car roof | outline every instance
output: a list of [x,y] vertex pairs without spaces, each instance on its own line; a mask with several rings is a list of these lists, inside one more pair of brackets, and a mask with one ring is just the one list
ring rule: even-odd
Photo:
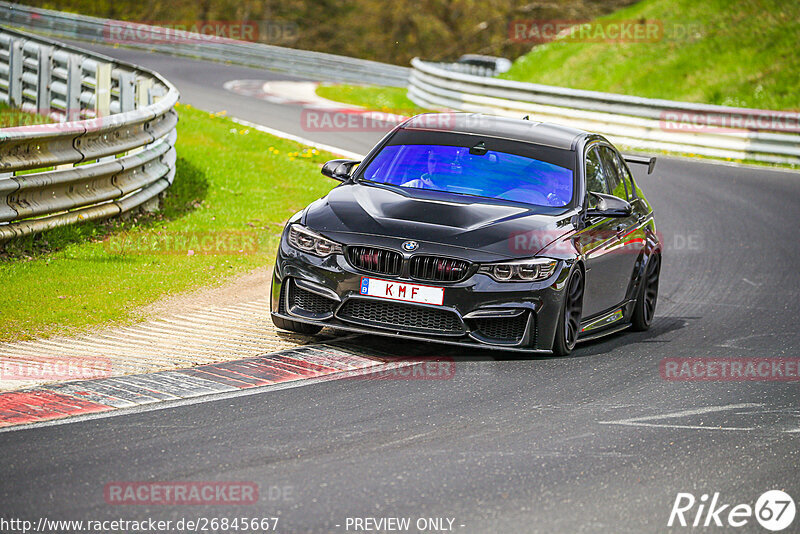
[[438,131],[485,136],[515,140],[554,147],[573,151],[579,138],[590,135],[587,131],[550,123],[503,117],[477,113],[425,113],[413,117],[401,125],[402,129],[411,130]]

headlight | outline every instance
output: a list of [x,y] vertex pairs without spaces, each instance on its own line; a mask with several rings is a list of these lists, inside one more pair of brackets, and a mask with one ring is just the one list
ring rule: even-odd
[[558,263],[558,260],[547,258],[535,258],[527,260],[519,260],[508,262],[489,264],[483,264],[477,272],[486,274],[498,282],[513,281],[535,281],[544,280],[550,277],[554,272]]
[[324,257],[333,254],[341,254],[343,250],[341,245],[335,242],[325,238],[306,228],[298,224],[294,224],[290,226],[288,234],[288,241],[291,246],[297,249],[320,257]]

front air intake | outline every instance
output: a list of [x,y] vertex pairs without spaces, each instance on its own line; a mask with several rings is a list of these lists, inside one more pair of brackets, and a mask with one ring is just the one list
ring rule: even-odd
[[351,265],[361,270],[384,275],[399,275],[401,270],[402,262],[402,257],[400,253],[396,252],[372,247],[360,246],[348,246],[346,256]]
[[470,264],[462,260],[432,256],[416,256],[411,259],[410,266],[410,274],[413,278],[427,281],[456,282],[465,278],[469,270]]

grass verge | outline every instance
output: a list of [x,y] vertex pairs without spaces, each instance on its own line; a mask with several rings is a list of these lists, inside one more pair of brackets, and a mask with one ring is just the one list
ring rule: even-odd
[[[208,285],[217,285],[234,275],[272,262],[283,222],[311,201],[327,193],[334,184],[320,175],[319,166],[333,156],[256,131],[245,129],[225,117],[179,105],[177,172],[173,186],[168,190],[159,213],[138,215],[128,220],[117,219],[70,226],[7,243],[0,253],[0,342],[73,333],[101,324],[129,323],[141,318],[141,307],[163,297]],[[210,243],[211,253],[204,253]]]
[[367,109],[408,116],[431,111],[414,104],[407,96],[406,88],[375,86],[337,84],[320,84],[316,90],[317,95],[330,100],[363,107]]
[[688,0],[645,0],[597,20],[652,20],[663,26],[662,37],[654,42],[580,42],[562,39],[534,47],[531,52],[517,60],[503,78],[559,86],[673,100],[779,110],[800,109],[800,56],[796,53],[800,30],[800,3],[777,0],[755,1],[708,0],[703,2]]

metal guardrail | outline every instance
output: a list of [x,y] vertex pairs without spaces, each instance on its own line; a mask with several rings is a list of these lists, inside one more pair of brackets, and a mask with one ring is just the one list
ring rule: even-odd
[[[236,64],[285,72],[297,76],[308,76],[315,80],[339,82],[347,82],[404,87],[408,84],[409,68],[356,58],[229,39],[210,39],[206,36],[188,33],[182,34],[181,38],[164,44],[163,28],[136,23],[133,27],[139,43],[125,40],[124,46],[150,49],[163,53]],[[0,1],[0,23],[70,39],[86,40],[98,43],[113,45],[112,34],[123,22],[37,8]]]
[[176,157],[175,149],[177,116],[174,107],[179,97],[178,90],[158,73],[47,39],[0,27],[0,102],[59,121],[55,123],[0,129],[0,241],[81,221],[115,216],[154,201],[173,182]]
[[420,106],[431,108],[443,108],[516,117],[528,115],[535,120],[558,123],[604,134],[612,141],[635,149],[660,150],[724,158],[754,160],[763,162],[800,164],[800,113],[740,108],[670,101],[518,82],[465,73],[459,64],[426,62],[415,57],[412,61],[409,92],[410,99]]

